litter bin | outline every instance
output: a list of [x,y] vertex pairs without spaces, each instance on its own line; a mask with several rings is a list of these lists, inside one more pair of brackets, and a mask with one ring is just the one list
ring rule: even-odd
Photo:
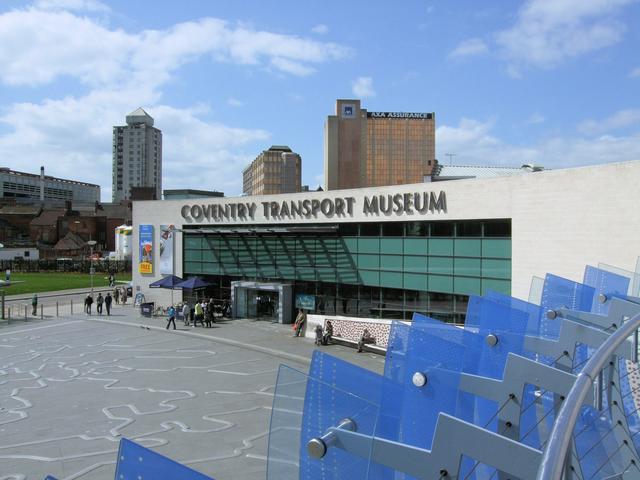
[[141,315],[147,317],[151,317],[153,316],[154,308],[154,302],[148,302],[144,303],[140,303],[140,309]]

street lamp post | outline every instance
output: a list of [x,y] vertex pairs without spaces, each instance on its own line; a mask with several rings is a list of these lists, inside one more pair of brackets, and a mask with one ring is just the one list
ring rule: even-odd
[[93,278],[95,271],[94,267],[93,266],[93,249],[97,242],[92,240],[88,240],[87,244],[90,248],[90,268],[91,290],[91,297],[93,297],[94,289],[94,285]]

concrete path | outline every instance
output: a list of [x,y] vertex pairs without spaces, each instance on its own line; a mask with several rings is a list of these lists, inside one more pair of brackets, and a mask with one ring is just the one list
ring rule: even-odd
[[[309,340],[292,337],[289,326],[246,320],[228,320],[210,328],[178,326],[177,330],[165,331],[166,320],[140,317],[137,308],[116,306],[111,317],[80,314],[5,322],[0,329],[0,478],[41,479],[50,473],[60,479],[113,480],[116,449],[120,438],[125,436],[217,479],[264,479],[266,474],[267,437],[272,399],[279,363],[305,372],[315,345]],[[348,347],[328,346],[325,351],[381,372],[383,359],[373,354],[358,354]]]

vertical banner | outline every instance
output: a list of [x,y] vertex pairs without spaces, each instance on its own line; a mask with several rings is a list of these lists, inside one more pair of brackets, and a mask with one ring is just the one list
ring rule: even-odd
[[139,263],[139,273],[144,273],[149,274],[153,273],[153,225],[140,224],[139,227],[139,248],[140,252]]
[[165,274],[170,275],[174,274],[174,225],[160,225],[160,257],[159,264],[160,274]]

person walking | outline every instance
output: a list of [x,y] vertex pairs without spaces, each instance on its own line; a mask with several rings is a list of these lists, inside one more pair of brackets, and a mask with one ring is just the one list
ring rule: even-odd
[[120,290],[117,286],[114,290],[113,298],[115,299],[116,304],[119,304],[120,296]]
[[122,287],[122,291],[121,296],[122,300],[122,304],[125,305],[127,300],[127,292],[126,287]]
[[110,273],[108,279],[109,283],[109,287],[113,287],[114,285],[114,277],[112,273]]
[[200,302],[196,302],[195,307],[195,316],[194,320],[193,325],[195,328],[197,326],[197,322],[199,321],[201,322],[203,327],[204,327],[203,317],[204,315],[204,311],[201,303]]
[[113,298],[112,297],[110,292],[108,292],[105,297],[104,300],[107,316],[110,316],[111,306]]
[[173,323],[173,329],[176,330],[175,317],[176,313],[175,309],[173,305],[172,305],[167,309],[168,320],[166,328],[168,331],[170,323]]
[[103,308],[104,298],[100,292],[96,300],[96,309],[98,314],[101,315],[102,315]]
[[32,315],[35,316],[37,315],[38,295],[34,293],[33,297],[32,298]]
[[306,321],[306,314],[304,310],[305,309],[300,309],[295,321],[294,325],[295,337],[299,337],[302,330]]
[[5,278],[6,282],[10,282],[11,273],[11,269],[9,268],[8,267],[5,271]]
[[91,315],[91,309],[93,302],[93,296],[92,298],[91,294],[87,294],[87,296],[85,299],[85,313],[88,313],[86,314]]
[[190,309],[188,303],[185,301],[183,304],[182,309],[183,321],[185,326],[189,326],[190,323],[189,320]]

